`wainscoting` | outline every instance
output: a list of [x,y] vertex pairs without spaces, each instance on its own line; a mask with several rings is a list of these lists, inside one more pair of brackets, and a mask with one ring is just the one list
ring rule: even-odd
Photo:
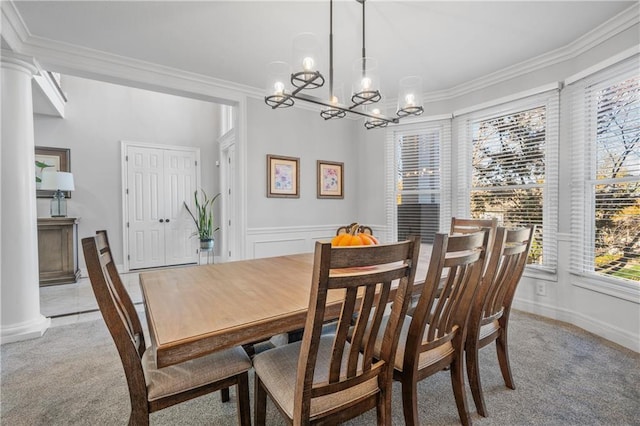
[[[249,259],[313,252],[316,241],[330,241],[336,233],[337,228],[346,224],[336,224],[332,225],[289,227],[249,228],[247,232],[246,246],[247,248],[246,258]],[[372,227],[374,235],[382,242],[387,240],[386,233],[386,228],[382,226],[368,225]]]

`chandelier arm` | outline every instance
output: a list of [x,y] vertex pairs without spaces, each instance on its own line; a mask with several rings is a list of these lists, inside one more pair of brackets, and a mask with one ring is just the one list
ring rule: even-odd
[[355,114],[376,120],[380,120],[389,123],[399,123],[399,119],[394,117],[388,117],[376,114],[372,114],[362,111],[351,109],[348,107],[340,105],[336,105],[326,102],[319,98],[305,94],[299,93],[289,95],[291,98],[308,102],[327,107]]

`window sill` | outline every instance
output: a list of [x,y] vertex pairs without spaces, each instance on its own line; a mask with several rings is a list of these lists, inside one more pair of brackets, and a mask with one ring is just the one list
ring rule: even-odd
[[572,285],[625,300],[632,302],[636,304],[640,304],[640,286],[632,283],[629,283],[614,279],[609,279],[605,277],[601,277],[594,274],[580,274],[572,273],[572,277],[571,281]]
[[554,282],[558,281],[557,273],[556,269],[543,267],[541,266],[527,265],[523,273],[523,276],[529,278],[537,279]]

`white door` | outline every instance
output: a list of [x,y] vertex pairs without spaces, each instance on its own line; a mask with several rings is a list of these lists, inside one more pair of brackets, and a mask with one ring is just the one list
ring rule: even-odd
[[177,151],[167,150],[164,154],[165,165],[164,170],[164,184],[165,242],[165,265],[174,265],[197,262],[198,237],[194,236],[195,228],[193,221],[184,207],[185,199],[193,210],[193,195],[197,188],[196,175],[196,153],[192,151]]
[[184,200],[190,201],[197,186],[196,152],[136,146],[128,146],[126,151],[127,185],[126,192],[128,211],[127,217],[129,269],[135,269],[197,262],[197,238],[191,238],[194,227],[183,205]]

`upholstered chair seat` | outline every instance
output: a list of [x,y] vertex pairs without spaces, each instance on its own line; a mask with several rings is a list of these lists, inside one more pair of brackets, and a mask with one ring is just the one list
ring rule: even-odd
[[[271,396],[289,416],[293,417],[294,399],[294,394],[296,382],[296,375],[291,373],[296,371],[302,342],[295,343],[279,347],[256,355],[254,359],[254,368],[269,391]],[[378,390],[377,380],[375,377],[358,386],[311,400],[310,417],[311,421],[328,413],[335,409],[343,407],[351,401],[355,402],[375,394]],[[331,354],[334,337],[330,335],[323,335],[320,340],[313,381],[314,385],[328,382],[328,367],[331,360]],[[346,366],[349,346],[347,344],[343,361],[343,370]]]
[[182,393],[189,390],[198,388],[209,383],[216,382],[241,374],[251,368],[251,361],[241,346],[213,353],[212,354],[160,369],[156,367],[154,352],[152,348],[147,349],[142,358],[142,366],[147,386],[148,400],[152,401]]

